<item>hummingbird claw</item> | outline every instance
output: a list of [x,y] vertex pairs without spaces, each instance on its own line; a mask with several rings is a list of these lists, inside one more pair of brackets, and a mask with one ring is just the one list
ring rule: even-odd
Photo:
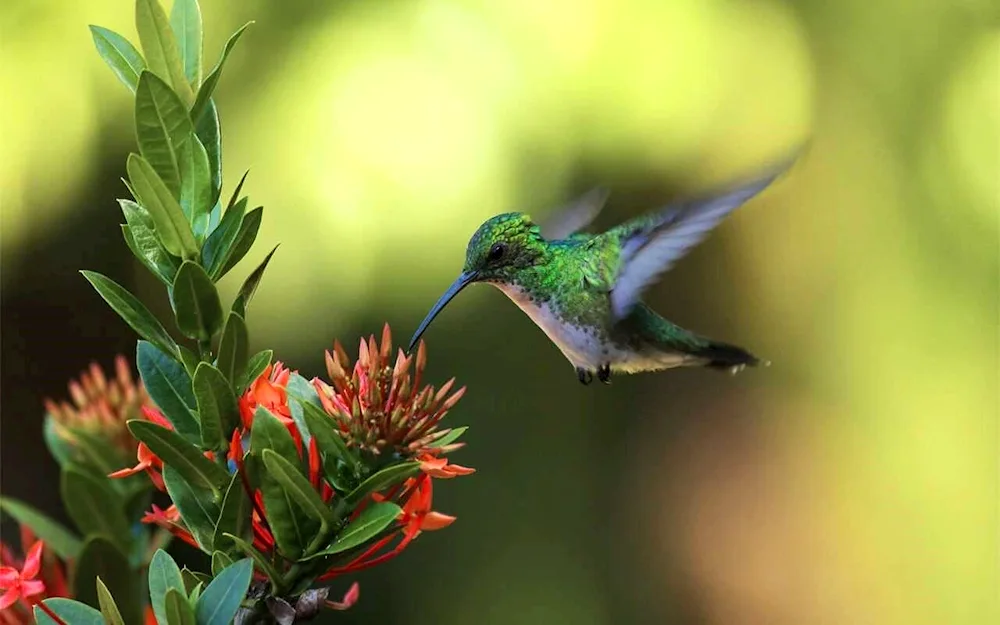
[[601,382],[607,385],[611,385],[611,373],[610,364],[605,364],[598,369],[598,377]]
[[592,382],[593,378],[593,373],[587,369],[581,368],[577,368],[576,370],[579,381],[584,385],[588,385]]

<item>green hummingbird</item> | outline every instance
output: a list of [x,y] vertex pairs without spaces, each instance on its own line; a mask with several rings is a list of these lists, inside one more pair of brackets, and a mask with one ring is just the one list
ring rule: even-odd
[[483,223],[469,241],[462,273],[433,306],[410,340],[409,352],[439,312],[465,287],[478,281],[496,286],[531,318],[574,366],[580,383],[591,384],[595,373],[602,382],[610,383],[612,371],[627,373],[661,370],[681,366],[700,366],[734,372],[762,363],[746,349],[700,336],[665,319],[641,301],[643,291],[713,229],[727,215],[762,191],[782,172],[784,168],[706,199],[679,202],[629,221],[598,235],[580,232],[597,216],[609,197],[606,189],[593,189],[562,210],[545,226],[536,225],[527,214],[514,212],[497,215]]

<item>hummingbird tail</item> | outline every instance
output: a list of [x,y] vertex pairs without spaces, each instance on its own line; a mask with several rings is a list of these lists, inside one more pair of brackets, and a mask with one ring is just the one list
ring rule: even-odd
[[704,366],[709,368],[730,371],[735,368],[752,367],[762,364],[761,360],[744,349],[733,345],[713,341],[699,351],[698,355],[708,359]]

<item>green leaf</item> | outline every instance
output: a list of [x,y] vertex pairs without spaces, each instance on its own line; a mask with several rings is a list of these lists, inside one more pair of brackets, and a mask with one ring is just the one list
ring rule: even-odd
[[216,576],[201,595],[197,604],[197,621],[199,625],[229,625],[233,620],[238,609],[248,590],[252,579],[253,567],[252,559],[245,558],[229,566]]
[[177,42],[185,76],[194,90],[199,87],[202,76],[202,17],[197,0],[175,0],[172,7],[170,18],[170,24]]
[[353,469],[357,468],[358,460],[348,448],[339,431],[338,425],[321,407],[312,402],[304,402],[300,400],[298,403],[303,410],[303,416],[308,430],[317,441],[318,449],[325,454],[327,461],[323,464],[327,468],[333,468],[336,460],[343,460]]
[[47,414],[45,417],[43,427],[43,437],[49,451],[56,461],[62,467],[69,463],[76,454],[72,446],[60,433],[61,426],[56,422],[52,416]]
[[[296,500],[286,492],[282,484],[264,471],[261,476],[261,488],[265,507],[268,512],[268,519],[276,541],[281,552],[290,559],[297,559],[302,553],[303,548],[310,543],[315,536],[318,525]],[[265,408],[258,406],[251,429],[251,454],[260,459],[263,450],[270,449],[294,464],[300,462],[297,450],[291,435],[282,423]]]
[[165,249],[175,256],[191,259],[198,258],[199,249],[190,226],[177,200],[152,167],[142,156],[130,154],[127,161],[127,170],[133,186],[143,207],[150,213],[155,225],[155,231]]
[[123,223],[121,227],[126,244],[133,253],[151,273],[167,286],[171,285],[179,265],[173,256],[167,253],[160,243],[153,230],[142,226],[132,227]]
[[175,432],[151,422],[139,420],[131,420],[126,423],[135,438],[146,444],[153,453],[163,460],[164,464],[171,466],[194,486],[206,489],[218,495],[222,484],[227,484],[230,478],[227,472],[203,455],[200,449],[187,441]]
[[136,89],[140,73],[146,68],[146,64],[141,55],[130,42],[118,33],[102,27],[91,25],[90,28],[97,51],[119,79],[124,84],[134,93]]
[[[233,562],[231,558],[223,551],[216,551],[212,553],[211,566],[212,575],[215,576],[219,575],[225,568],[230,566]],[[222,536],[219,537],[228,540]]]
[[248,198],[243,198],[233,206],[229,207],[224,214],[218,226],[207,239],[202,251],[203,263],[212,278],[217,281],[221,276],[221,272],[229,251],[240,231]]
[[250,358],[241,380],[237,387],[240,394],[267,369],[270,364],[273,357],[273,350],[262,350]]
[[258,207],[245,215],[235,239],[227,254],[225,262],[216,279],[221,278],[241,260],[251,248],[256,237],[261,223],[263,207]]
[[176,344],[165,329],[147,308],[133,295],[124,288],[109,278],[98,273],[84,270],[82,274],[115,312],[144,339],[155,345],[167,353],[176,353]]
[[124,554],[129,552],[130,534],[129,521],[124,517],[123,502],[118,500],[110,487],[90,475],[71,467],[62,470],[61,489],[62,499],[68,513],[83,535],[100,534],[113,541]]
[[293,420],[298,428],[304,444],[308,445],[312,438],[312,434],[305,420],[302,403],[310,403],[321,409],[321,403],[316,390],[312,383],[296,372],[290,374],[286,389],[288,396],[295,401],[288,401],[288,406]]
[[267,255],[262,262],[247,278],[241,287],[236,298],[232,309],[244,317],[246,316],[245,312],[262,278],[264,272],[271,258],[279,246],[277,244]]
[[183,345],[179,345],[179,352],[180,358],[186,372],[191,376],[193,376],[196,370],[198,365],[201,362],[198,356],[192,351]]
[[210,166],[213,194],[217,198],[221,190],[222,167],[221,152],[221,131],[217,109],[214,102],[210,100],[206,112],[199,118],[192,117],[195,121],[196,135],[206,149]]
[[252,506],[243,486],[240,474],[238,472],[233,475],[224,497],[220,513],[216,522],[212,543],[213,549],[225,551],[229,549],[227,534],[243,537],[249,534],[251,526],[251,518]]
[[420,462],[407,462],[387,467],[370,476],[344,498],[343,503],[349,507],[355,506],[371,493],[379,492],[401,482],[416,473],[420,467]]
[[185,588],[180,569],[176,563],[168,553],[159,548],[154,554],[150,562],[148,572],[148,581],[150,596],[150,602],[158,622],[166,624],[166,616],[165,597],[169,589],[174,589],[183,593]]
[[117,606],[113,600],[111,604],[129,623],[142,622],[141,578],[131,568],[127,556],[106,537],[98,535],[88,537],[79,558],[76,560],[72,582],[73,597],[104,612],[106,600],[101,598],[101,587],[108,593],[108,597],[117,597]]
[[191,110],[191,118],[197,121],[204,115],[208,107],[217,84],[220,78],[226,59],[246,28],[250,26],[253,22],[248,22],[234,33],[229,39],[225,45],[220,59],[215,67],[205,80],[198,91],[197,96]]
[[100,577],[98,577],[96,583],[100,609],[102,615],[107,625],[125,625],[119,609],[112,595]]
[[281,576],[267,558],[251,545],[251,544],[236,536],[227,534],[226,538],[233,541],[240,550],[247,555],[252,558],[257,568],[261,570],[269,579],[273,585],[280,584]]
[[339,535],[333,544],[326,549],[305,559],[314,559],[340,553],[361,545],[375,537],[392,524],[402,511],[398,505],[389,502],[373,503],[360,513]]
[[175,278],[171,295],[171,301],[176,317],[178,327],[186,336],[207,342],[221,328],[223,321],[222,309],[217,289],[203,268],[193,261],[184,261]]
[[28,528],[41,540],[45,541],[47,547],[63,560],[76,559],[82,548],[82,542],[74,533],[46,515],[26,503],[10,497],[3,497],[0,501],[0,508],[20,524]]
[[451,444],[460,438],[468,428],[467,426],[463,427],[453,428],[449,433],[437,440],[426,446],[433,448],[439,448]]
[[191,590],[188,598],[188,602],[192,609],[194,605],[196,605],[204,588],[204,583],[198,582],[196,586]]
[[135,117],[137,137],[141,154],[157,173],[175,199],[180,198],[182,174],[181,151],[193,136],[195,130],[184,104],[170,86],[152,72],[144,71],[140,75],[135,97]]
[[217,366],[224,376],[233,385],[237,384],[241,379],[248,363],[248,331],[245,322],[241,316],[234,312],[230,312],[225,325],[218,349]]
[[203,241],[208,233],[211,211],[216,202],[212,186],[210,166],[206,150],[198,138],[193,136],[181,146],[179,155],[181,170],[180,204],[192,227],[196,240]]
[[270,476],[276,479],[290,496],[298,502],[301,507],[322,524],[322,531],[336,524],[337,519],[298,467],[279,455],[271,449],[263,449],[262,458]]
[[222,450],[228,442],[233,430],[238,426],[239,414],[236,400],[229,383],[219,369],[206,362],[199,364],[193,379],[193,387],[200,417],[202,443],[206,449]]
[[259,458],[263,450],[271,449],[292,463],[300,463],[300,458],[294,440],[284,424],[266,408],[259,406],[254,415],[251,430],[251,446],[250,451]]
[[[104,618],[100,612],[89,606],[80,602],[64,598],[53,598],[42,601],[44,605],[63,621],[63,625],[105,625]],[[34,620],[37,625],[60,625],[47,615],[37,604],[33,609]]]
[[195,410],[196,402],[193,392],[191,378],[183,366],[175,360],[148,342],[140,341],[137,347],[137,366],[143,383],[150,397],[179,434],[191,441],[200,440],[200,428]]
[[165,12],[157,0],[136,0],[136,25],[141,45],[150,69],[163,79],[168,79],[174,90],[187,107],[194,101],[194,93],[186,78],[178,47]]
[[211,551],[215,522],[221,512],[216,502],[216,495],[212,491],[193,485],[184,478],[180,472],[170,465],[165,465],[163,473],[164,480],[169,496],[176,506],[187,527],[203,551],[210,553]]
[[165,623],[168,625],[196,625],[196,621],[194,611],[188,600],[184,591],[176,588],[171,588],[166,591],[164,599],[165,613],[166,618]]

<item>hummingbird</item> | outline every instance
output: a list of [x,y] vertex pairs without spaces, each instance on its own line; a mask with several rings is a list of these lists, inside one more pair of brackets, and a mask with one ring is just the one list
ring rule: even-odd
[[540,328],[573,366],[580,382],[589,385],[596,374],[600,381],[610,385],[612,372],[631,373],[662,370],[677,367],[704,367],[736,373],[748,366],[768,364],[741,347],[707,338],[670,322],[640,300],[646,288],[708,234],[723,218],[766,188],[784,170],[785,166],[745,184],[731,185],[729,190],[701,199],[678,202],[626,222],[597,235],[582,232],[600,212],[610,195],[606,189],[596,187],[556,213],[549,222],[538,226],[526,213],[513,212],[497,215],[484,222],[468,241],[463,271],[431,309],[412,336],[409,352],[437,315],[461,291],[472,283],[487,283],[499,289]]

